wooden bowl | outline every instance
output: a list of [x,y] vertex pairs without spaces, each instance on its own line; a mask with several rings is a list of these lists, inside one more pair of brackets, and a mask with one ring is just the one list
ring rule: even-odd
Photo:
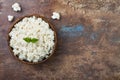
[[[19,61],[27,64],[39,64],[44,62],[52,56],[55,51],[57,43],[57,38],[56,31],[53,25],[45,18],[44,17],[37,14],[34,14],[32,15],[23,16],[23,17],[17,19],[11,26],[8,32],[8,46],[10,50],[10,51],[15,58]],[[34,16],[38,18],[42,18],[43,20],[49,24],[50,28],[54,31],[54,36],[55,38],[54,42],[55,44],[52,52],[49,56],[49,57],[42,60],[43,61],[35,62],[29,62],[25,60],[21,60],[16,56],[14,54],[13,49],[14,48],[10,47],[10,42],[11,36],[10,38],[9,34],[16,23],[20,22],[23,18],[28,17],[32,17],[30,16]]]

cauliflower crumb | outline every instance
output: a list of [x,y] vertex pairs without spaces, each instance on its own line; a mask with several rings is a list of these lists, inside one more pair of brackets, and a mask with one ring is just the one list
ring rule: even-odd
[[21,8],[19,3],[14,3],[12,6],[13,11],[17,12],[21,11]]
[[14,17],[15,16],[9,15],[8,16],[8,21],[11,21],[9,22],[13,21]]
[[59,20],[60,18],[60,14],[56,12],[53,12],[53,15],[51,17],[52,19],[56,19]]

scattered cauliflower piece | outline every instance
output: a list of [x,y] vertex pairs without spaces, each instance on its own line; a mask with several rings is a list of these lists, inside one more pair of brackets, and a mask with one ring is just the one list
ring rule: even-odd
[[56,12],[53,12],[53,15],[51,17],[52,19],[56,19],[59,20],[60,18],[60,14]]
[[17,12],[21,11],[21,8],[19,3],[14,3],[12,6],[13,11]]
[[13,21],[14,17],[15,16],[9,15],[8,16],[8,21],[11,21],[9,22]]

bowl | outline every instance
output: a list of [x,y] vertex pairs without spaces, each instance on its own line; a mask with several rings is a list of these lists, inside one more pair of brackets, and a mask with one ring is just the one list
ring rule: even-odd
[[[44,17],[37,14],[33,14],[31,15],[27,15],[19,18],[14,22],[13,23],[10,28],[8,32],[8,39],[7,37],[8,41],[7,39],[8,42],[8,46],[10,51],[13,56],[14,57],[19,61],[24,63],[27,64],[39,64],[44,62],[50,58],[55,52],[57,43],[57,36],[56,31],[53,25]],[[54,32],[54,44],[55,42],[52,53],[50,53],[48,57],[43,59],[42,61],[36,62],[30,62],[26,60],[21,60],[17,57],[19,56],[15,56],[13,50],[14,49],[10,46],[10,42],[11,36],[10,38],[9,34],[14,27],[15,24],[19,22],[24,18],[27,17],[32,17],[30,16],[34,16],[38,18],[42,18],[45,22],[49,24],[49,26]]]

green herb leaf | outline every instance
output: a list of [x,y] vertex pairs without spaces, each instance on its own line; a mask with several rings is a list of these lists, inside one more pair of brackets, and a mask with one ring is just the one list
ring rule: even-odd
[[28,43],[32,42],[31,41],[31,38],[27,37],[22,39],[24,40]]
[[39,39],[27,37],[22,39],[24,40],[28,43],[33,42],[31,43],[36,43],[38,40]]
[[33,38],[31,40],[32,43],[36,43],[38,40],[39,39]]

